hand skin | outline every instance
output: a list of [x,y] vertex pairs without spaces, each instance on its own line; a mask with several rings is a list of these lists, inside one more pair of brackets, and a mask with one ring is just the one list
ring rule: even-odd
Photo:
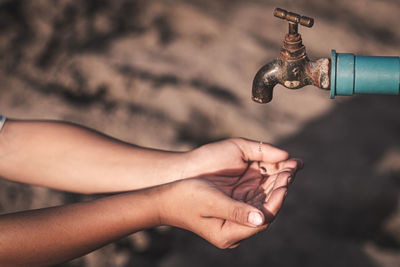
[[[198,171],[198,177],[210,182],[217,188],[226,195],[236,200],[250,205],[260,210],[263,214],[264,227],[259,227],[255,233],[264,229],[273,221],[282,205],[287,192],[288,185],[292,183],[298,170],[303,169],[303,162],[299,159],[288,159],[289,154],[286,152],[270,145],[241,138],[235,138],[205,145],[193,151],[191,163],[197,163],[197,169],[194,165],[190,168],[195,172]],[[240,238],[235,242],[227,242],[223,248],[227,247],[232,248],[239,245]],[[232,212],[231,217],[238,217],[243,219],[243,213],[237,212]],[[230,227],[233,221],[237,220],[226,221],[222,221],[222,226]],[[201,170],[208,170],[208,173],[201,173]]]
[[[237,246],[241,241],[266,228],[274,219],[284,200],[288,184],[302,164],[300,160],[288,159],[288,153],[270,145],[240,138],[230,139],[206,145],[188,152],[180,153],[161,151],[143,148],[116,140],[80,126],[61,122],[23,121],[8,120],[0,134],[0,176],[16,181],[80,193],[97,193],[139,190],[89,202],[0,216],[0,229],[8,229],[0,232],[0,266],[31,266],[50,265],[69,260],[91,251],[121,237],[142,229],[162,224],[180,227],[194,232],[220,248],[231,248]],[[250,225],[248,220],[251,210],[262,217],[259,226]]]
[[162,151],[140,147],[117,140],[87,128],[70,123],[50,121],[20,121],[8,119],[0,133],[0,176],[10,180],[53,188],[60,190],[88,194],[118,192],[134,190],[171,182],[182,178],[181,173],[182,166],[185,162],[186,153],[181,153]]
[[33,121],[19,121],[8,119],[0,133],[0,176],[13,181],[43,186],[65,191],[80,193],[105,193],[129,191],[163,184],[186,178],[196,177],[209,173],[224,171],[227,176],[241,174],[247,167],[249,162],[260,161],[263,166],[267,168],[268,174],[275,173],[282,169],[289,156],[287,152],[266,144],[262,144],[262,151],[258,151],[260,143],[240,138],[230,139],[206,145],[188,152],[174,152],[149,149],[126,143],[78,125],[63,122]]
[[[266,168],[270,174],[276,173],[283,168],[286,168],[285,163],[289,159],[289,154],[285,151],[267,144],[241,138],[232,138],[223,141],[207,144],[199,148],[192,151],[189,156],[188,165],[189,173],[185,173],[184,176],[189,177],[196,176],[204,174],[205,170],[209,173],[215,173],[223,171],[227,175],[236,175],[241,173],[248,168],[249,163],[254,162],[260,162],[262,167]],[[289,164],[292,167],[296,167]]]
[[[57,207],[22,212],[0,216],[0,266],[48,266],[64,262],[82,255],[124,236],[145,228],[166,224],[183,228],[191,231],[201,236],[219,248],[235,247],[241,240],[245,239],[266,228],[271,221],[265,219],[260,211],[251,205],[232,199],[210,182],[203,179],[187,179],[160,186],[121,194],[92,201]],[[274,216],[277,212],[283,201],[288,181],[287,176],[276,174],[274,185],[268,192],[260,191],[260,203],[265,203],[263,195],[273,193],[265,205]],[[256,225],[249,222],[250,213],[258,215],[261,219]]]
[[233,138],[208,144],[194,150],[189,153],[187,167],[191,171],[184,174],[188,177],[200,177],[207,174],[209,180],[217,183],[217,185],[231,184],[233,182],[240,183],[246,180],[251,180],[255,176],[261,179],[285,171],[294,177],[298,169],[303,168],[303,162],[299,159],[289,159],[289,154],[285,151],[271,145],[241,138]]

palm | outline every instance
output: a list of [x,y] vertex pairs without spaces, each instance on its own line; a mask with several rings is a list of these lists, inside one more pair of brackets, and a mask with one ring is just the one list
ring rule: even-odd
[[[200,195],[201,187],[207,193],[201,201],[210,205],[203,213],[200,220],[190,221],[194,224],[191,229],[195,229],[198,223],[204,231],[197,232],[208,240],[212,240],[220,247],[235,247],[242,240],[264,229],[272,222],[280,208],[287,192],[288,178],[293,175],[302,164],[296,160],[288,160],[288,153],[270,145],[238,138],[226,140],[206,145],[195,150],[188,154],[188,159],[181,175],[185,177],[194,177],[202,179],[189,179],[197,183],[195,195]],[[250,223],[250,213],[240,212],[241,208],[229,209],[220,206],[220,200],[226,198],[226,196],[237,201],[243,202],[256,208],[264,214],[264,225],[255,227],[259,223]],[[193,193],[188,197],[184,199],[192,199]]]
[[274,189],[277,175],[270,175],[267,173],[263,174],[259,162],[255,162],[244,164],[247,166],[241,170],[236,170],[237,174],[225,175],[227,174],[221,171],[221,174],[209,175],[202,177],[204,179],[212,183],[220,190],[235,200],[241,201],[251,205],[259,209],[265,213],[265,205]]
[[238,201],[244,202],[255,207],[264,213],[264,225],[254,228],[244,226],[237,223],[235,219],[208,218],[214,221],[214,226],[208,230],[212,233],[218,233],[223,236],[231,236],[233,232],[236,240],[234,243],[228,243],[228,247],[232,248],[238,246],[241,240],[246,238],[250,235],[252,235],[266,229],[273,220],[282,205],[287,188],[287,179],[276,174],[272,175],[267,175],[261,174],[255,170],[254,166],[259,166],[259,163],[250,163],[246,169],[239,175],[234,176],[218,175],[208,175],[201,178],[209,182],[214,189],[221,192]]
[[[263,144],[263,150],[259,151],[259,145],[257,142],[249,141],[242,139],[229,139],[223,141],[209,144],[204,146],[199,149],[193,151],[194,154],[190,160],[193,165],[189,169],[193,170],[192,176],[201,176],[205,175],[204,170],[207,170],[207,174],[216,173],[222,175],[235,177],[240,176],[250,167],[259,170],[262,168],[270,174],[273,174],[279,171],[282,167],[280,163],[287,159],[287,154],[283,151],[265,144]],[[259,166],[248,166],[253,162],[259,162]]]
[[[268,145],[242,139],[231,139],[207,145],[199,150],[194,161],[200,169],[209,171],[206,173],[198,173],[197,177],[200,177],[212,183],[221,191],[235,200],[241,201],[251,205],[257,208],[263,212],[267,223],[273,219],[281,206],[284,198],[281,193],[277,193],[278,197],[273,197],[274,191],[286,191],[287,181],[288,176],[294,175],[299,165],[297,160],[287,160],[287,153]],[[286,172],[284,179],[277,179],[281,172]]]

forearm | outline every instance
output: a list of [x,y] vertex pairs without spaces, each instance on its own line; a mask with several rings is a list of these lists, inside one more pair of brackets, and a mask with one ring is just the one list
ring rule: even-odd
[[83,193],[93,193],[125,191],[147,187],[165,183],[181,178],[187,154],[152,150],[139,147],[119,141],[91,130],[75,125],[59,122],[19,121],[8,120],[0,134],[0,176],[16,181],[50,187],[57,189]]
[[17,213],[0,216],[0,266],[47,266],[67,261],[85,254],[121,237],[142,229],[159,225],[158,209],[158,187],[134,192],[117,195],[89,202],[38,210]]

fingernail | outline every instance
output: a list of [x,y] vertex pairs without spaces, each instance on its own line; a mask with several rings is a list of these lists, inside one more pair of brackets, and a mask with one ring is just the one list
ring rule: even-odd
[[287,181],[289,185],[290,184],[291,184],[293,180],[292,176],[289,176]]
[[304,162],[302,161],[300,161],[300,169],[303,169],[304,167]]
[[260,166],[260,170],[261,174],[266,174],[267,172],[266,168],[262,166],[261,168]]
[[257,212],[250,212],[248,218],[248,222],[253,225],[256,226],[260,226],[262,224],[263,220],[261,215]]

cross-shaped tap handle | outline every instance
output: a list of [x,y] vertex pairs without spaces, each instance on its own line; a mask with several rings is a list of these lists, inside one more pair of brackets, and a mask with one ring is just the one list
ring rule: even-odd
[[289,23],[289,34],[297,34],[298,24],[311,28],[312,27],[314,23],[314,19],[309,17],[303,16],[300,15],[292,12],[289,12],[285,10],[280,8],[276,8],[274,11],[274,16],[288,21]]

